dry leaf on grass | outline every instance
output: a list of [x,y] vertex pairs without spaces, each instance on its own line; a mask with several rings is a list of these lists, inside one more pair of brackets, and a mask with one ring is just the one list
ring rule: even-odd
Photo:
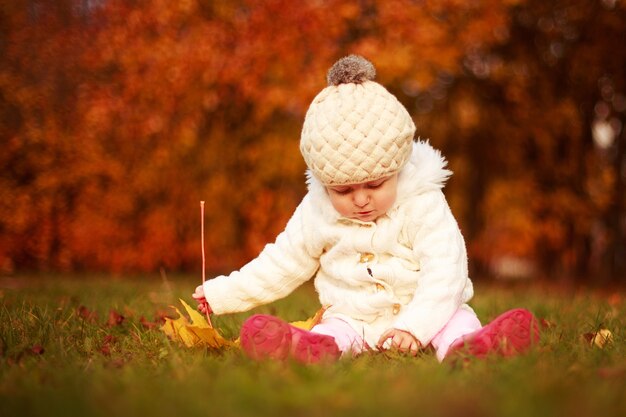
[[[171,306],[180,316],[176,319],[165,317],[165,324],[160,328],[169,338],[183,344],[188,347],[202,346],[214,349],[220,349],[239,345],[239,340],[232,341],[224,338],[217,330],[210,326],[203,315],[191,307],[181,299],[179,299],[189,316],[189,320],[182,314],[178,308]],[[312,317],[307,320],[292,322],[291,324],[296,327],[308,330],[320,322],[326,308],[322,308]]]
[[590,344],[592,346],[603,349],[606,346],[612,343],[613,337],[611,331],[607,329],[601,329],[596,332],[592,333],[586,333],[582,335],[583,340]]
[[544,329],[549,329],[556,328],[556,323],[552,321],[550,321],[544,318],[541,318],[539,321],[540,326]]
[[93,323],[97,322],[98,318],[98,316],[96,312],[90,310],[86,307],[82,305],[77,308],[77,313],[79,317],[87,322],[92,323]]
[[321,321],[323,315],[326,309],[327,308],[322,308],[316,312],[315,315],[307,320],[301,321],[291,322],[290,324],[296,327],[306,330],[310,330]]
[[108,318],[107,322],[107,326],[111,327],[118,326],[122,325],[123,324],[125,320],[125,316],[124,316],[117,311],[113,309],[110,309]]
[[117,338],[109,334],[104,337],[104,338],[101,345],[99,350],[102,354],[106,356],[110,356],[111,355],[112,345],[116,343],[117,343]]
[[180,301],[189,315],[191,321],[181,314],[180,310],[172,305],[172,308],[178,313],[179,318],[175,319],[165,318],[165,324],[160,328],[164,333],[173,340],[183,343],[186,347],[203,346],[215,349],[220,349],[226,347],[234,346],[235,343],[226,339],[215,329],[210,326],[204,317],[181,299]]

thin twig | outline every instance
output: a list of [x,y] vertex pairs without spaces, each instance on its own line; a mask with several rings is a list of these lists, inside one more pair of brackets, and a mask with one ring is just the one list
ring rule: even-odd
[[[201,215],[201,236],[202,258],[202,284],[204,285],[206,278],[206,271],[205,248],[204,225],[204,201],[200,201]],[[205,295],[205,302],[207,309],[205,309],[206,318],[208,323],[211,328],[213,328],[208,309],[208,303]]]

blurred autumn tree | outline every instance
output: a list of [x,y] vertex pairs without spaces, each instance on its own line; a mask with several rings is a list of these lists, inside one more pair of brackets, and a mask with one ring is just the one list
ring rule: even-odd
[[476,264],[506,274],[525,274],[539,272],[549,277],[579,277],[600,280],[625,276],[626,237],[626,153],[623,128],[626,108],[626,53],[620,43],[626,33],[626,10],[623,2],[569,1],[544,2],[531,0],[510,9],[511,24],[502,35],[507,41],[492,48],[477,48],[464,58],[465,74],[454,82],[447,97],[432,113],[446,115],[443,120],[429,119],[428,129],[436,137],[448,138],[445,148],[460,159],[455,194],[469,229],[472,257]]
[[0,268],[5,271],[28,269],[151,271],[159,268],[195,270],[199,268],[199,200],[207,200],[207,261],[212,271],[235,268],[253,256],[282,229],[304,192],[304,165],[298,151],[299,132],[308,103],[323,88],[326,69],[341,55],[359,52],[372,60],[378,69],[379,81],[396,94],[414,115],[420,135],[445,151],[456,174],[446,192],[462,225],[476,270],[503,272],[508,261],[554,275],[623,274],[624,236],[624,60],[619,41],[624,35],[624,4],[610,1],[558,1],[547,4],[534,0],[432,1],[393,0],[325,1],[91,0],[17,0],[0,7],[0,136],[2,143],[0,186]]

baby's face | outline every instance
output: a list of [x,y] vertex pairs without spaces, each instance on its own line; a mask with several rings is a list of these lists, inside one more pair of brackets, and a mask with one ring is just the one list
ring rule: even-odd
[[378,180],[355,184],[335,186],[327,186],[326,188],[333,206],[343,217],[354,219],[366,222],[373,221],[387,212],[396,200],[397,192],[398,173],[392,175]]

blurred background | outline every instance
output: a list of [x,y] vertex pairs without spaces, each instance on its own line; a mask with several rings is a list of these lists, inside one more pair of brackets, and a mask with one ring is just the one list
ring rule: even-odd
[[304,164],[298,150],[300,130],[309,103],[325,86],[325,72],[338,58],[351,53],[363,54],[376,65],[379,81],[404,103],[416,122],[418,135],[443,151],[454,174],[444,190],[468,244],[472,276],[606,284],[626,281],[626,141],[624,131],[626,108],[626,3],[618,0],[354,0],[228,0],[11,0],[0,4],[0,275],[31,271],[142,273],[162,270],[201,273],[200,200],[205,200],[207,269],[212,273],[231,271],[253,257],[281,231],[305,192]]

